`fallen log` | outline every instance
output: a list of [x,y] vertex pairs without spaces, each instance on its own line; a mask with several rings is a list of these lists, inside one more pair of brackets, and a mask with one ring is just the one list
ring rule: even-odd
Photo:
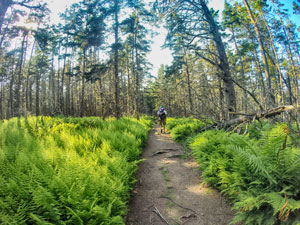
[[[231,114],[240,115],[240,117],[220,123],[215,123],[211,126],[208,128],[224,129],[230,128],[230,127],[239,125],[240,124],[265,118],[269,118],[280,114],[284,112],[289,111],[295,109],[295,107],[291,105],[284,105],[286,106],[281,106],[262,112],[257,112],[248,114],[235,112],[231,112]],[[205,129],[206,131],[207,129],[207,128]]]

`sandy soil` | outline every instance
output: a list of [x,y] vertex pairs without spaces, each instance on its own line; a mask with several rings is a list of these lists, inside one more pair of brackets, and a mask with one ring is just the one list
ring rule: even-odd
[[141,163],[136,177],[137,181],[133,193],[133,197],[129,204],[129,212],[126,221],[126,225],[167,225],[223,225],[227,224],[231,221],[233,214],[230,207],[218,191],[201,184],[201,173],[196,162],[185,154],[181,145],[174,142],[171,138],[169,134],[161,134],[160,130],[157,126],[150,131],[147,144],[142,156],[145,160]]

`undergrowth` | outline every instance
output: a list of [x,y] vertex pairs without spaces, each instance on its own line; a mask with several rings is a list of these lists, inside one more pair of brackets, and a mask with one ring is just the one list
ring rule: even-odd
[[171,132],[171,137],[175,140],[179,142],[184,142],[187,138],[192,136],[204,128],[212,123],[213,122],[208,120],[204,121],[201,121],[197,119],[190,117],[188,118],[167,118],[166,129]]
[[13,118],[0,124],[0,223],[5,225],[22,224],[124,224],[123,218],[126,214],[129,195],[135,181],[133,176],[137,170],[138,160],[142,148],[145,143],[151,121],[144,116],[138,121],[131,118],[123,118],[119,120],[111,119],[103,120],[99,118],[70,118],[30,117],[21,119]]
[[[236,212],[232,224],[240,222],[253,225],[257,224],[262,225],[283,224],[300,225],[300,149],[291,144],[288,127],[284,124],[279,124],[272,126],[265,122],[258,126],[254,125],[250,126],[248,135],[245,136],[220,130],[211,130],[204,132],[192,137],[189,141],[189,145],[192,150],[194,156],[201,168],[203,181],[221,190],[233,203],[233,208]],[[188,136],[183,132],[182,138]],[[173,126],[173,130],[176,130],[176,126]],[[177,141],[182,139],[177,137]],[[175,124],[176,120],[171,122]],[[185,130],[188,132],[189,128]]]

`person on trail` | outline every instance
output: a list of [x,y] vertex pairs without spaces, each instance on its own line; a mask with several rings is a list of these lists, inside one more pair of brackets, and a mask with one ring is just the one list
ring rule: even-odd
[[157,113],[159,121],[159,123],[161,127],[161,133],[164,132],[165,134],[165,129],[167,114],[166,109],[165,111],[164,107],[161,106]]

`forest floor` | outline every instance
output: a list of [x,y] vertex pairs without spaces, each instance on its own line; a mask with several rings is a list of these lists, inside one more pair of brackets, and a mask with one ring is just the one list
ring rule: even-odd
[[129,212],[126,221],[127,225],[201,225],[224,225],[229,223],[233,217],[233,213],[230,206],[218,191],[202,184],[201,173],[196,162],[192,158],[187,150],[177,143],[172,140],[169,134],[161,134],[159,127],[156,126],[150,131],[147,144],[142,155],[144,161],[140,163],[136,177],[137,181],[133,193],[133,197],[129,204]]

